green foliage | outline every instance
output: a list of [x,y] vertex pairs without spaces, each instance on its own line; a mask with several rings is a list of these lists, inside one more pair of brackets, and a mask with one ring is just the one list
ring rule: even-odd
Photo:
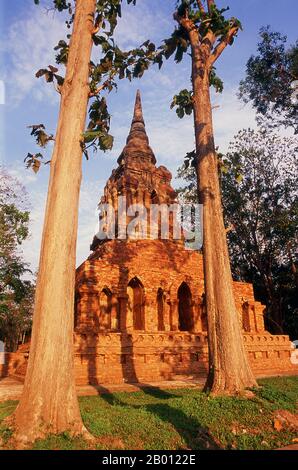
[[188,36],[184,29],[180,28],[175,30],[170,38],[165,40],[163,45],[160,49],[160,54],[164,56],[168,60],[175,52],[175,60],[177,63],[181,62],[183,58],[183,54],[186,53],[190,44]]
[[[181,119],[186,115],[191,115],[193,111],[193,93],[191,90],[183,89],[178,94],[174,96],[171,105],[171,109],[176,108],[176,112],[177,116]],[[216,75],[215,68],[213,67],[210,73],[210,85],[215,87],[216,91],[221,93],[223,90],[223,83],[221,79]]]
[[91,146],[95,151],[99,149],[103,151],[110,150],[113,145],[113,137],[109,134],[110,124],[110,116],[108,112],[107,105],[105,97],[100,98],[97,96],[91,105],[89,109],[89,117],[90,121],[88,127],[86,131],[83,135],[82,146],[85,157],[88,159],[88,150]]
[[[53,4],[54,8],[61,12],[64,10],[68,10],[71,15],[72,13],[72,7],[71,3],[65,0],[53,0]],[[34,0],[35,5],[39,5],[40,4],[40,0]]]
[[[297,278],[292,269],[292,265],[297,265],[297,235],[298,217],[297,178],[298,171],[297,150],[298,144],[297,139],[280,137],[265,127],[261,131],[245,130],[239,132],[226,155],[218,154],[219,171],[222,189],[226,227],[233,227],[228,236],[232,270],[235,279],[254,283],[256,297],[268,306],[266,312],[267,328],[273,332],[280,332],[277,322],[295,340],[298,336],[298,327]],[[184,164],[178,171],[178,177],[184,179],[186,183],[179,191],[180,199],[194,202],[197,196],[195,161],[195,151],[187,153]]]
[[294,106],[291,101],[292,90],[291,89],[291,83],[298,78],[298,42],[287,49],[287,37],[272,31],[268,26],[260,29],[260,34],[261,40],[258,44],[257,52],[257,56],[251,56],[247,63],[246,70],[246,78],[240,82],[239,96],[246,102],[251,102],[259,115],[270,120],[273,126],[279,126],[292,127],[295,133],[298,133],[298,106]]
[[38,124],[40,125],[32,125],[27,127],[31,129],[32,129],[31,134],[32,137],[33,135],[36,139],[36,143],[41,147],[46,147],[47,143],[51,140],[54,140],[52,135],[50,135],[46,134],[45,130],[45,126],[42,124]]
[[[98,63],[90,62],[90,103],[89,112],[90,122],[82,137],[81,143],[84,154],[88,160],[90,148],[95,152],[99,150],[106,151],[112,149],[114,138],[109,134],[110,126],[110,118],[106,98],[100,96],[105,92],[110,92],[118,86],[118,81],[125,78],[130,81],[134,78],[140,78],[153,62],[156,55],[155,45],[151,42],[147,41],[137,48],[127,51],[121,50],[114,40],[113,36],[118,20],[122,13],[121,8],[122,0],[98,0],[96,5],[93,41],[95,47],[100,49]],[[54,83],[56,89],[60,94],[63,89],[64,77],[58,73],[59,69],[49,64],[48,68],[42,68],[36,74],[37,78],[44,77],[47,83]],[[57,53],[56,58],[57,65],[67,66],[71,36],[69,33],[66,40],[60,40],[54,49]],[[46,134],[44,124],[30,127],[38,145],[43,148],[47,145],[50,140],[54,140],[54,136]],[[66,23],[69,28],[74,21],[74,13],[70,3],[64,0],[53,0],[53,7],[60,12],[66,10],[70,13]],[[32,168],[35,172],[39,171],[44,158],[41,152],[27,154],[25,161],[28,168]],[[136,5],[136,0],[126,0],[128,4]],[[41,3],[36,0],[36,4]]]
[[[148,387],[134,393],[122,392],[97,396],[80,397],[79,402],[84,424],[95,437],[92,449],[115,450],[144,449],[148,450],[219,449],[257,450],[274,449],[290,444],[296,436],[295,430],[290,430],[285,427],[279,432],[274,429],[274,412],[280,408],[295,413],[298,389],[298,377],[279,377],[259,380],[261,387],[255,391],[255,396],[251,399],[241,397],[209,397],[196,388],[163,390],[153,387]],[[66,450],[85,449],[89,447],[82,437],[72,438],[66,433],[35,442],[34,449],[45,450]],[[13,412],[16,406],[16,402],[5,402],[0,405],[0,434],[7,448],[10,435],[5,423],[1,423],[4,418]]]
[[[169,59],[175,52],[175,60],[178,64],[183,59],[183,55],[188,52],[190,44],[189,34],[182,24],[181,19],[187,18],[193,22],[193,29],[196,29],[199,34],[199,42],[198,46],[205,43],[208,33],[212,32],[216,38],[214,48],[221,42],[225,40],[231,28],[236,27],[241,30],[242,28],[240,21],[233,17],[227,20],[224,15],[230,8],[218,9],[216,5],[211,5],[210,9],[201,12],[196,1],[189,1],[181,0],[177,6],[177,10],[175,14],[175,18],[179,25],[174,31],[170,38],[165,40],[163,46],[160,47],[160,55],[167,59]],[[234,35],[229,42],[230,46],[233,43]]]
[[[196,54],[199,51],[202,67],[201,74],[204,68],[209,71],[209,84],[218,92],[223,92],[223,82],[216,74],[216,70],[213,65],[208,69],[207,60],[220,44],[226,42],[231,45],[233,42],[238,30],[242,28],[240,21],[234,17],[227,19],[224,14],[230,9],[228,8],[219,9],[215,4],[203,7],[204,11],[200,10],[197,0],[181,0],[176,2],[176,10],[174,17],[178,24],[171,36],[163,41],[163,44],[157,50],[152,62],[158,65],[160,69],[163,65],[164,59],[168,59],[173,56],[176,63],[182,62],[185,53],[186,54],[193,56],[193,49],[191,45],[191,40],[190,31],[197,31],[198,40],[196,46]],[[187,90],[182,90],[179,94],[174,96],[171,106],[171,108],[176,107],[176,112],[179,118],[183,118],[185,114],[188,115],[192,113],[193,107],[192,101],[193,93]],[[210,34],[215,37],[214,43],[210,47],[210,51],[206,54],[206,45],[210,43]],[[190,30],[189,31],[185,25],[184,20],[188,20]],[[231,30],[235,28],[235,32],[231,35]]]
[[[64,40],[60,40],[53,50],[58,51],[58,53],[56,56],[56,62],[59,66],[59,64],[63,64],[65,65],[67,64],[69,49],[69,43],[68,43]],[[69,35],[67,36],[68,42],[71,38],[71,35]]]
[[179,118],[183,118],[185,114],[187,115],[191,115],[193,111],[193,95],[192,91],[188,91],[187,89],[184,89],[180,91],[178,95],[175,95],[171,104],[171,109],[175,107],[176,107],[176,112]]
[[60,87],[63,85],[64,81],[63,77],[57,74],[58,70],[57,68],[50,65],[49,65],[48,69],[40,69],[36,74],[36,78],[44,77],[47,83],[51,83],[55,81],[53,80],[56,80],[58,86]]
[[196,151],[194,150],[187,153],[185,157],[184,162],[182,166],[178,168],[177,173],[177,178],[184,180],[183,186],[177,189],[180,202],[191,203],[197,203],[198,197],[197,191],[196,166]]
[[218,93],[222,93],[224,88],[224,85],[222,80],[217,76],[215,67],[212,67],[211,71],[209,76],[210,86],[214,87],[215,91]]
[[19,337],[21,333],[29,330],[31,325],[31,318],[33,299],[33,287],[31,282],[24,279],[24,275],[30,272],[19,253],[18,247],[28,236],[29,212],[25,208],[26,204],[24,188],[16,180],[12,178],[1,168],[0,177],[0,339],[5,341],[8,350],[15,350],[17,346]]
[[[296,327],[288,329],[287,318],[298,311],[298,304],[295,300],[295,276],[291,269],[292,262],[297,264],[297,243],[296,236],[298,225],[297,172],[298,166],[297,153],[298,139],[284,138],[263,127],[261,131],[245,130],[238,133],[225,158],[228,171],[222,178],[223,202],[227,227],[233,225],[234,230],[229,233],[229,240],[233,269],[238,278],[254,283],[257,297],[269,306],[266,311],[267,327],[274,332],[280,332],[278,325],[296,337],[298,330],[298,322],[296,317]],[[240,184],[235,184],[236,175],[241,175]]]
[[[42,162],[43,158],[44,159],[43,155],[39,152],[35,154],[28,153],[25,159],[24,158],[24,163],[26,163],[26,167],[27,169],[31,168],[34,172],[34,173],[38,173],[38,172],[40,169]],[[49,165],[50,161],[48,161],[44,163]]]

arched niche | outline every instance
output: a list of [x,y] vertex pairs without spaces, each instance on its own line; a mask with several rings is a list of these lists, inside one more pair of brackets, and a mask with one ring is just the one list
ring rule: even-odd
[[207,316],[206,301],[205,294],[202,295],[201,304],[201,318],[202,330],[203,332],[207,332],[208,328]]
[[163,289],[159,288],[157,292],[157,304],[158,324],[158,331],[164,331],[165,329],[165,317],[164,319],[165,313],[165,297]]
[[191,291],[187,283],[183,282],[180,286],[178,290],[178,313],[179,331],[191,331],[193,328],[193,321],[192,302],[192,298]]
[[129,283],[127,288],[128,300],[128,309],[132,315],[133,327],[134,330],[145,330],[145,302],[144,287],[140,280],[135,276]]
[[111,321],[112,299],[112,294],[110,290],[106,288],[105,288],[100,292],[99,297],[99,310],[98,323],[98,327],[103,330],[107,330],[111,329]]

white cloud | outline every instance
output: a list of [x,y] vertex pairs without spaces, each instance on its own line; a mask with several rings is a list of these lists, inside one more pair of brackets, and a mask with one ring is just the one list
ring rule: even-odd
[[32,171],[30,171],[26,170],[23,162],[19,160],[17,160],[13,165],[8,167],[9,174],[20,181],[25,187],[30,185],[33,183],[37,182],[38,177],[39,176]]
[[160,9],[158,4],[160,0],[148,0],[145,2],[137,2],[136,7],[122,5],[124,12],[121,19],[119,19],[117,28],[115,34],[116,41],[121,48],[129,49],[137,46],[149,39],[156,39],[162,33],[162,37],[167,36],[167,31],[171,31],[173,22],[168,18],[160,14]]
[[237,97],[237,88],[231,88],[227,87],[221,95],[217,94],[213,96],[213,105],[220,107],[213,110],[213,115],[216,145],[220,147],[220,151],[226,152],[229,144],[238,131],[244,128],[255,128],[256,126],[255,116],[256,116],[255,112],[251,105],[244,105]]
[[25,261],[30,264],[30,269],[34,272],[36,272],[38,267],[39,257],[43,224],[45,211],[46,197],[46,187],[38,188],[31,189],[29,194],[30,196],[31,209],[30,214],[30,235],[28,239],[23,243],[22,248],[23,253]]
[[[21,161],[19,161],[12,167],[8,167],[7,170],[10,175],[16,178],[24,185],[28,192],[29,199],[30,221],[30,236],[22,245],[22,251],[25,261],[29,264],[32,271],[34,272],[38,269],[39,255],[44,218],[47,193],[47,182],[49,171],[44,167],[43,172],[36,175],[31,171],[25,169]],[[94,181],[83,181],[80,194],[79,218],[77,250],[77,265],[81,264],[88,256],[90,252],[89,247],[98,228],[97,206],[105,184],[105,180],[98,180]]]
[[[77,267],[86,259],[90,253],[89,247],[96,232],[97,224],[96,210],[98,202],[104,186],[103,182],[83,183],[81,190],[80,201],[77,252]],[[37,270],[39,259],[39,255],[44,217],[47,192],[47,186],[39,187],[30,190],[30,200],[32,208],[30,214],[30,236],[28,240],[23,243],[22,249],[25,259],[30,265],[33,271]]]
[[9,64],[5,72],[5,79],[8,93],[7,100],[11,104],[16,105],[29,96],[41,101],[45,99],[49,102],[58,102],[58,95],[50,84],[45,84],[43,79],[36,80],[35,73],[39,69],[55,63],[55,52],[53,48],[59,40],[65,37],[65,26],[64,21],[60,15],[52,12],[47,12],[42,8],[31,7],[28,16],[24,19],[14,22],[10,27],[2,49],[6,53]]
[[4,105],[5,103],[5,84],[2,79],[1,81],[0,79],[0,105]]

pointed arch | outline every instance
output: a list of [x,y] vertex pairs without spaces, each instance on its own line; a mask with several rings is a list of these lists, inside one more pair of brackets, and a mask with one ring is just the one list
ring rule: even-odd
[[157,304],[158,324],[158,331],[164,331],[165,329],[165,321],[164,317],[165,311],[165,297],[164,292],[162,288],[159,288],[157,292]]
[[100,329],[107,329],[107,330],[111,329],[111,319],[112,299],[112,295],[111,291],[107,288],[105,288],[100,292],[99,297],[99,317],[98,321],[99,325],[98,325]]
[[128,284],[127,290],[128,296],[128,309],[131,311],[133,320],[133,330],[145,330],[145,302],[144,287],[141,281],[135,276]]
[[205,332],[206,332],[208,328],[207,319],[207,315],[206,304],[205,295],[203,292],[202,296],[201,307],[201,317],[202,331]]
[[192,301],[192,297],[190,288],[186,282],[182,282],[178,290],[178,307],[179,329],[181,331],[192,331],[193,327],[193,320]]

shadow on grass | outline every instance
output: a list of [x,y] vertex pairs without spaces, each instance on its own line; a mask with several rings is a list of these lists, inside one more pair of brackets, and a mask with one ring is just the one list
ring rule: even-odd
[[172,427],[180,437],[184,444],[178,448],[194,450],[207,449],[213,450],[222,448],[219,443],[215,441],[207,428],[202,426],[200,422],[194,417],[187,415],[183,410],[171,406],[166,402],[171,399],[179,398],[180,396],[168,391],[162,390],[157,387],[142,387],[140,387],[140,391],[149,396],[158,400],[162,400],[162,403],[151,403],[136,405],[125,401],[118,397],[108,393],[101,395],[101,398],[107,402],[110,406],[123,406],[129,409],[136,410],[145,410],[166,424],[170,424]]

